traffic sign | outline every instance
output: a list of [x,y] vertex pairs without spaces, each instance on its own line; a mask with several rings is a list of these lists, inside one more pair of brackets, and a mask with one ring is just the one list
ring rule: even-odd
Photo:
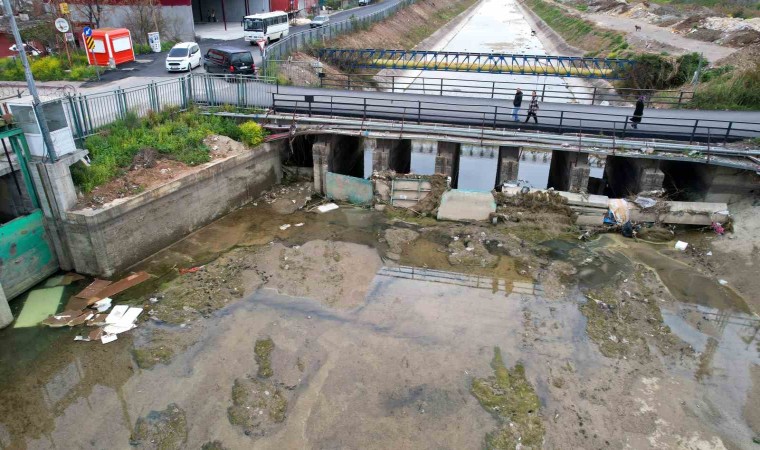
[[87,48],[92,51],[94,49],[95,45],[94,39],[90,36],[85,36],[85,40]]
[[92,35],[92,30],[90,27],[86,26],[83,29],[83,33],[85,37],[91,37]]
[[70,11],[68,3],[61,3],[60,2],[59,7],[61,14],[69,14]]
[[57,18],[55,21],[55,26],[58,31],[62,33],[65,33],[69,31],[69,25],[65,18]]
[[70,32],[66,32],[68,33],[65,33],[65,40],[69,42],[74,42],[74,33]]

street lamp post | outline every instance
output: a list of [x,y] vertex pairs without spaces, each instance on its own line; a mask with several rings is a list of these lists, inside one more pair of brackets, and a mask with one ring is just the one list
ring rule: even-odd
[[39,97],[26,53],[26,50],[18,29],[11,5],[9,0],[3,0],[3,5],[5,13],[9,20],[11,30],[15,39],[16,45],[24,70],[28,88],[33,98],[33,109],[39,125],[43,140],[44,145],[52,162],[56,161],[55,151]]

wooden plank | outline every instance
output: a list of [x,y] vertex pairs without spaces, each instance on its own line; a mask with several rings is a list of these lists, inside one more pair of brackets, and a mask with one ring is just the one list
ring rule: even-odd
[[99,292],[108,286],[112,284],[112,282],[107,280],[95,279],[93,282],[80,292],[73,296],[82,299],[88,299],[95,296]]
[[111,297],[147,280],[150,279],[150,275],[145,272],[138,272],[109,285],[89,299],[88,304],[94,303],[99,300],[107,297]]

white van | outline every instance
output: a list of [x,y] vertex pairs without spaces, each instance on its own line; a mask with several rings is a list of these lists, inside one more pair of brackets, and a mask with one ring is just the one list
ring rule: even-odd
[[289,22],[287,13],[280,11],[246,16],[243,21],[244,29],[244,39],[254,45],[256,42],[264,40],[268,45],[270,41],[282,38],[289,34]]

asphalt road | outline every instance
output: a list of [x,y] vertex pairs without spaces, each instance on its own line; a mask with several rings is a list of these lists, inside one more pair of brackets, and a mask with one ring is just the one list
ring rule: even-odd
[[[171,78],[185,75],[187,72],[180,72],[170,73],[165,70],[165,59],[168,52],[137,55],[137,62],[121,65],[118,70],[108,71],[101,76],[101,81],[86,83],[86,87],[93,87],[110,82],[137,76],[153,78]],[[334,23],[349,19],[352,15],[363,17],[388,6],[399,2],[401,0],[386,0],[381,2],[334,13],[330,15],[330,21]],[[254,62],[258,65],[262,64],[259,49],[242,39],[226,40],[204,39],[198,43],[204,55],[209,48],[222,45],[250,50],[254,57]],[[290,35],[309,29],[309,25],[301,25],[290,28]],[[238,27],[240,22],[228,22],[228,27]],[[193,71],[203,73],[204,69],[200,67]]]

